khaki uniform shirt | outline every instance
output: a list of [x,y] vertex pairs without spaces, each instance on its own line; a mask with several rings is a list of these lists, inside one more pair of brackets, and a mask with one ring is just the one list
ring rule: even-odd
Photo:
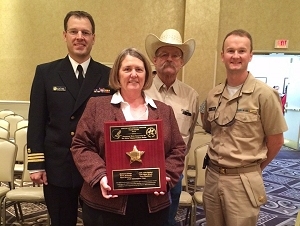
[[[207,106],[206,110],[208,114],[208,120],[211,125],[212,140],[208,152],[210,159],[214,164],[229,168],[239,167],[255,163],[259,163],[266,159],[267,149],[265,137],[269,135],[273,135],[282,133],[288,129],[282,112],[281,103],[277,92],[264,83],[256,79],[249,73],[248,77],[245,82],[240,91],[238,91],[230,98],[227,89],[223,83],[210,90],[207,100]],[[228,126],[218,126],[216,122],[221,125],[232,124]]]
[[145,91],[146,94],[153,99],[158,100],[172,107],[179,127],[180,132],[187,147],[186,154],[190,148],[193,137],[195,126],[197,122],[199,111],[199,96],[197,92],[191,87],[177,79],[175,81],[169,89],[167,89],[166,85],[162,82],[158,76],[154,76],[153,83],[150,89]]

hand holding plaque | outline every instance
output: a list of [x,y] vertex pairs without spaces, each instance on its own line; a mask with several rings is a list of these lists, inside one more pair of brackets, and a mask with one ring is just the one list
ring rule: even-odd
[[105,122],[105,146],[106,164],[108,183],[112,189],[109,193],[114,195],[129,194],[138,194],[158,192],[166,192],[166,175],[165,170],[164,147],[162,128],[162,120],[149,120],[145,121],[131,121]]

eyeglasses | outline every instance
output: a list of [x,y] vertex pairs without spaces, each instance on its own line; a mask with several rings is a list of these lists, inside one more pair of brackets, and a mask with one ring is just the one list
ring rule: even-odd
[[164,53],[160,53],[156,56],[159,58],[163,60],[167,60],[171,55],[171,59],[174,60],[178,60],[183,57],[181,56],[183,55],[181,55],[166,53],[162,52]]
[[[226,83],[219,98],[217,107],[214,113],[214,120],[213,120],[218,126],[223,127],[227,127],[231,126],[235,123],[236,119],[235,118],[238,110],[240,95],[241,94],[244,83],[243,84],[240,89],[239,92],[236,103],[236,107],[234,111],[234,114],[231,120],[228,120],[226,123],[222,124],[218,122],[218,118],[216,118],[216,113],[218,109],[222,102],[222,96],[224,91],[227,84]],[[230,105],[228,108],[229,109]],[[223,113],[225,113],[224,111]]]
[[[68,33],[72,36],[77,36],[79,32],[79,30],[73,29],[69,29],[71,30],[67,30],[67,34]],[[87,30],[84,30],[80,31],[83,37],[88,37],[92,35],[92,32],[91,32]]]

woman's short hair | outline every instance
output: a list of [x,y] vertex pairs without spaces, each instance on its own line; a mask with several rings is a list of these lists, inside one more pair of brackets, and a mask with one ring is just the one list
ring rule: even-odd
[[146,57],[136,49],[134,48],[126,48],[120,53],[114,63],[112,68],[110,72],[109,80],[109,84],[112,89],[118,90],[122,87],[121,86],[119,79],[119,71],[122,63],[126,56],[129,55],[133,57],[135,57],[139,59],[143,62],[145,69],[146,73],[145,78],[145,82],[143,87],[142,90],[145,90],[150,88],[152,84],[153,78],[152,73],[152,69],[150,64]]

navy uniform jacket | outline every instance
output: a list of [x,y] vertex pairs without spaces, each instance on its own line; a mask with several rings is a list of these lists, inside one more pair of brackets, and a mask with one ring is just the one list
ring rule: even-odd
[[37,66],[35,76],[32,85],[30,98],[28,134],[27,135],[28,170],[46,170],[48,182],[53,185],[63,187],[80,187],[83,181],[74,163],[70,150],[72,139],[74,135],[77,124],[83,112],[88,99],[93,96],[111,95],[111,91],[108,87],[108,81],[110,68],[91,59],[85,77],[83,84],[80,88],[69,58],[65,58]]

